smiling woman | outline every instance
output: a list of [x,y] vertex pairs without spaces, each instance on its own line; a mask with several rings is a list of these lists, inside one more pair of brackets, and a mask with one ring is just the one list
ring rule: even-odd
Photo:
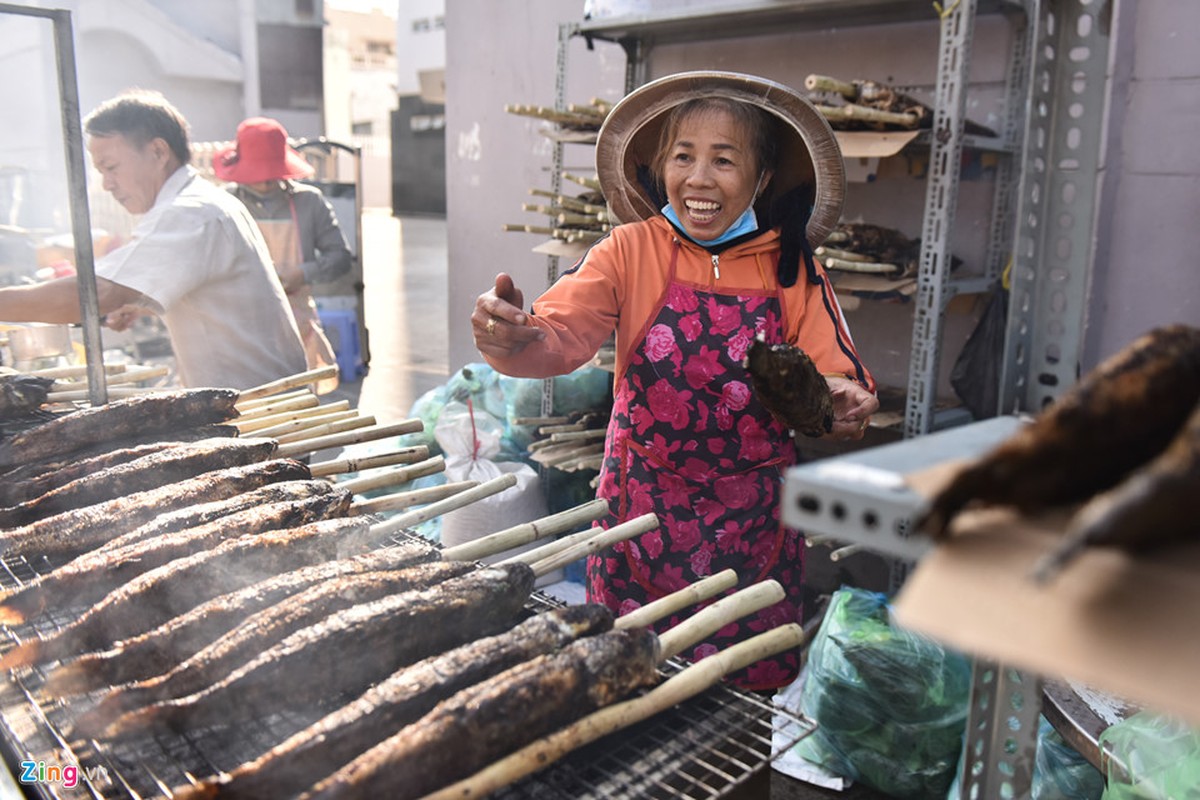
[[[610,505],[605,528],[652,511],[660,521],[659,529],[601,552],[588,560],[588,599],[624,614],[711,573],[734,568],[744,584],[773,578],[785,587],[786,599],[683,653],[694,661],[753,633],[800,620],[803,546],[797,532],[780,527],[780,475],[796,458],[789,429],[756,394],[744,360],[754,341],[797,346],[809,355],[832,403],[830,437],[853,439],[863,436],[863,424],[878,406],[872,377],[859,360],[832,290],[812,251],[840,218],[844,179],[842,158],[825,119],[795,91],[764,79],[734,73],[698,72],[665,77],[636,90],[611,110],[599,134],[595,156],[603,194],[621,223],[524,312],[522,294],[505,273],[478,299],[471,319],[477,347],[491,365],[504,374],[535,378],[567,373],[588,361],[615,331],[614,402],[597,494]],[[765,690],[788,684],[798,672],[798,654],[787,653],[754,664],[733,678],[747,689]]]

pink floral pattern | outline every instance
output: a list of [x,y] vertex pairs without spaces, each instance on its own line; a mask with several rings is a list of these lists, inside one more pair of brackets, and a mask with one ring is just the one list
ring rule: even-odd
[[[606,527],[651,511],[659,515],[660,528],[588,559],[589,597],[623,614],[706,576],[731,568],[739,573],[739,586],[774,577],[786,588],[784,601],[730,625],[682,656],[696,661],[756,633],[799,619],[803,550],[798,533],[780,526],[779,505],[783,470],[792,463],[795,454],[787,433],[753,397],[742,359],[757,334],[772,342],[783,341],[779,300],[775,295],[722,295],[672,283],[660,312],[631,358],[630,365],[615,393],[611,433],[597,494],[610,502],[611,515],[602,522]],[[736,683],[750,689],[772,689],[792,681],[799,667],[796,653],[787,653],[755,664],[732,677]],[[654,626],[660,633],[694,613],[691,608]]]

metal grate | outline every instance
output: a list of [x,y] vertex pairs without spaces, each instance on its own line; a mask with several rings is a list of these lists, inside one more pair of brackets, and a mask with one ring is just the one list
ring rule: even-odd
[[[578,750],[540,772],[498,792],[495,797],[572,800],[583,798],[651,798],[704,800],[724,796],[813,730],[812,722],[780,713],[768,700],[725,685],[720,685],[644,722]],[[169,798],[175,788],[234,768],[317,720],[324,711],[291,712],[235,726],[214,726],[177,735],[165,732],[114,743],[67,740],[72,723],[97,702],[102,693],[64,701],[49,700],[39,694],[46,676],[37,668],[18,670],[0,682],[0,748],[16,779],[21,761],[80,766],[80,785],[72,790],[47,781],[25,786],[32,795],[48,798]],[[82,608],[41,616],[24,625],[2,628],[6,649],[27,639],[50,634],[74,619]],[[27,582],[52,566],[46,560],[4,559],[0,585],[8,589]],[[565,605],[556,599],[535,592],[527,608],[532,612]],[[673,659],[660,670],[666,678],[685,668],[686,664]],[[404,533],[396,541],[418,538]]]

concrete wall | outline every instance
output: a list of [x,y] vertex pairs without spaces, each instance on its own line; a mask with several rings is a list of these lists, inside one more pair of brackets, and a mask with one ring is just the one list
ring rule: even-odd
[[1200,29],[1200,4],[1119,0],[1113,18],[1114,44],[1110,70],[1112,91],[1107,128],[1104,177],[1083,360],[1085,370],[1151,327],[1178,321],[1200,326],[1200,174],[1200,153],[1195,132],[1200,129],[1200,52],[1192,32]]

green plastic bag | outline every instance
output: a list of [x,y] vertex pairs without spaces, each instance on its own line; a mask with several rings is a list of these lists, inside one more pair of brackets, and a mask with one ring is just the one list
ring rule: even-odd
[[970,660],[926,638],[894,626],[885,595],[844,587],[833,595],[828,612],[809,652],[808,673],[801,701],[801,711],[817,723],[817,731],[796,746],[799,756],[830,771],[856,780],[897,798],[916,800],[944,797],[954,778],[962,746],[971,682]]
[[1039,720],[1039,730],[1032,783],[1032,800],[1100,800],[1104,789],[1104,779],[1100,772],[1062,738],[1047,719],[1043,715]]
[[1200,732],[1164,715],[1142,711],[1109,727],[1100,736],[1100,746],[1110,754],[1107,776],[1108,783],[1102,800],[1200,800]]

